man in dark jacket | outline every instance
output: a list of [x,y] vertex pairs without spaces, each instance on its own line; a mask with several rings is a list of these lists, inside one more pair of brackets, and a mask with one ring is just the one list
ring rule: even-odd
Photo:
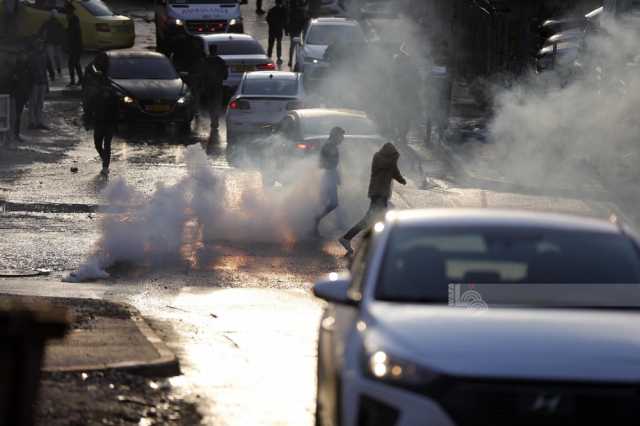
[[[81,84],[82,76],[82,70],[80,60],[83,48],[81,28],[79,19],[75,13],[75,9],[71,3],[67,3],[65,7],[67,18],[67,45],[69,58],[68,61],[68,66],[70,78],[70,86]],[[78,77],[77,83],[75,77],[76,72]]]
[[277,64],[282,65],[282,45],[283,31],[287,31],[287,14],[285,9],[282,4],[282,0],[276,0],[275,5],[269,11],[266,19],[269,27],[268,44],[268,50],[267,54],[271,59],[273,51],[274,43],[276,43],[277,57]]
[[228,69],[226,64],[223,59],[218,56],[216,44],[209,47],[209,55],[204,58],[199,66],[198,77],[198,85],[200,89],[200,96],[205,99],[210,116],[211,122],[211,137],[215,136],[213,131],[217,132],[219,125],[219,117],[222,107],[224,89],[223,82],[228,78]]
[[319,235],[319,224],[322,219],[338,207],[338,186],[340,183],[340,177],[338,169],[340,157],[338,148],[344,139],[345,130],[339,127],[335,127],[331,130],[329,138],[322,147],[320,153],[320,168],[323,172],[321,179],[321,195],[322,211],[319,215],[315,217],[314,230],[315,236]]
[[45,47],[50,65],[49,72],[50,79],[53,81],[55,79],[54,66],[60,78],[62,73],[61,69],[62,57],[62,47],[65,41],[65,30],[59,20],[59,13],[54,9],[51,13],[50,17],[42,26],[40,30],[40,35],[45,39]]
[[41,38],[36,38],[32,45],[32,49],[29,59],[29,70],[31,74],[33,85],[30,95],[29,101],[30,129],[40,129],[49,130],[44,121],[44,99],[48,89],[46,58],[46,54],[44,48],[44,42]]
[[291,69],[293,60],[293,55],[295,48],[295,44],[292,39],[301,37],[306,21],[306,15],[304,7],[300,2],[300,0],[291,0],[288,16],[287,28],[290,38],[289,61],[288,65]]
[[105,70],[102,70],[100,85],[98,90],[91,100],[91,107],[92,119],[94,127],[94,144],[102,162],[102,169],[100,173],[104,177],[108,176],[111,157],[111,142],[114,134],[117,127],[119,99],[106,74]]
[[340,244],[347,250],[347,254],[352,254],[351,240],[360,232],[370,225],[372,221],[378,218],[387,208],[391,194],[392,180],[395,180],[405,186],[406,181],[399,171],[398,166],[399,153],[392,143],[386,143],[373,157],[368,195],[370,199],[370,207],[363,219],[350,229],[343,237],[339,239]]

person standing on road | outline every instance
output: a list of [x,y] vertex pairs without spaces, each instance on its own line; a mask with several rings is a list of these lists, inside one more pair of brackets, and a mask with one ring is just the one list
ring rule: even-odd
[[99,89],[93,97],[91,101],[91,106],[92,118],[94,129],[93,135],[95,148],[101,158],[102,164],[102,169],[100,173],[103,177],[108,177],[111,157],[111,142],[117,126],[118,116],[118,109],[119,99],[107,76],[105,65],[102,66]]
[[372,162],[370,182],[368,192],[368,196],[370,199],[370,206],[365,216],[342,237],[338,241],[347,251],[348,255],[352,254],[351,240],[359,233],[366,228],[383,214],[387,208],[392,191],[392,181],[395,180],[406,186],[406,181],[398,169],[398,165],[399,153],[396,148],[392,143],[386,143],[379,151],[374,154]]
[[226,64],[223,59],[218,56],[217,51],[217,46],[214,44],[209,47],[209,53],[203,60],[198,73],[199,87],[202,89],[200,95],[205,99],[211,120],[211,137],[213,138],[217,133],[219,125],[219,116],[221,112],[224,92],[224,82],[228,77],[228,69]]
[[[65,8],[67,19],[67,46],[69,58],[68,59],[68,66],[70,78],[70,82],[69,86],[73,86],[81,83],[83,77],[80,62],[83,48],[82,35],[79,19],[75,13],[75,8],[71,3],[67,3]],[[76,82],[75,76],[76,72],[78,78]]]
[[306,14],[303,6],[295,0],[292,0],[289,7],[287,30],[290,36],[289,59],[288,65],[291,69],[293,60],[293,56],[295,48],[294,38],[300,38],[306,22]]
[[[399,54],[395,55],[393,63],[393,72],[395,85],[394,96],[394,116],[391,117],[394,129],[392,129],[395,139],[401,144],[406,144],[409,132],[420,110],[420,100],[418,94],[418,88],[422,86],[420,82],[420,71],[414,64],[411,57],[402,51]],[[412,75],[412,79],[407,77]]]
[[59,20],[59,15],[58,11],[54,9],[51,12],[49,19],[41,26],[40,35],[45,39],[45,47],[50,65],[49,72],[49,76],[52,81],[55,79],[55,75],[54,71],[57,70],[58,77],[62,76],[61,66],[62,62],[62,46],[64,42],[65,34],[65,30]]
[[322,147],[320,153],[320,168],[323,172],[321,179],[321,194],[322,212],[315,217],[314,228],[314,235],[319,236],[319,225],[322,219],[338,207],[338,187],[340,184],[340,175],[338,170],[340,155],[338,147],[344,141],[345,130],[340,127],[335,127],[331,130],[329,138]]
[[23,142],[20,135],[21,125],[21,119],[24,108],[31,95],[33,88],[33,73],[31,73],[29,55],[23,51],[18,56],[17,63],[13,70],[11,81],[12,85],[10,94],[14,105],[12,123],[13,139],[17,142]]
[[285,9],[282,4],[282,0],[276,0],[275,5],[269,11],[266,18],[269,27],[268,42],[268,51],[267,53],[270,59],[273,53],[274,42],[276,44],[277,58],[277,64],[280,65],[283,63],[282,58],[282,45],[283,31],[288,33],[287,26],[287,14]]
[[30,129],[41,129],[48,130],[49,128],[44,123],[44,99],[48,89],[46,54],[44,48],[44,40],[38,37],[33,43],[31,55],[29,59],[29,68],[33,84],[29,99]]

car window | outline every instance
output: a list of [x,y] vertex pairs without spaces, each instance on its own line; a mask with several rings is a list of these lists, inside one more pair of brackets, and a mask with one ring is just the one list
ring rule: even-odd
[[169,80],[179,78],[172,64],[165,58],[126,58],[111,58],[109,66],[109,76],[114,79],[164,79]]
[[93,16],[113,16],[114,14],[105,3],[100,0],[82,0],[81,3],[84,8]]
[[246,78],[243,84],[242,94],[249,95],[268,95],[295,96],[298,92],[298,83],[296,79],[280,79],[276,78],[270,79],[254,79]]
[[621,235],[604,233],[559,231],[519,232],[515,230],[442,230],[438,231],[407,227],[393,230],[383,265],[383,270],[376,291],[376,297],[386,300],[447,303],[448,284],[597,284],[609,283],[624,284],[640,283],[640,258],[634,245],[629,239]]
[[221,42],[213,42],[208,45],[216,45],[218,50],[218,55],[260,55],[265,54],[263,47],[255,40],[229,40]]
[[303,122],[303,131],[306,136],[319,136],[328,135],[333,127],[338,126],[344,128],[347,135],[351,134],[356,135],[378,135],[376,127],[373,122],[366,118],[343,115],[330,115],[320,116],[317,115],[313,116],[305,116]]
[[324,46],[332,44],[336,42],[350,42],[359,43],[364,42],[364,36],[359,26],[355,25],[311,25],[306,38],[306,43],[312,45],[322,45]]

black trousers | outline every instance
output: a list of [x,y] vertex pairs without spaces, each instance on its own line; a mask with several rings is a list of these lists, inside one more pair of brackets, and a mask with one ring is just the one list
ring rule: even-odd
[[256,0],[256,10],[262,10],[262,0]]
[[69,52],[68,65],[69,73],[71,82],[73,83],[75,82],[75,78],[76,72],[78,77],[78,83],[83,79],[81,65],[80,63],[81,51],[73,50]]
[[104,123],[96,122],[94,126],[94,145],[102,161],[103,168],[109,168],[111,156],[111,143],[114,133],[116,127],[115,123]]
[[24,108],[27,102],[27,98],[19,97],[15,97],[15,123],[14,136],[19,137],[20,133],[21,125],[21,119]]
[[281,31],[278,35],[278,33],[271,33],[270,31],[268,38],[268,50],[267,55],[271,58],[273,51],[274,43],[276,44],[277,58],[280,59],[282,58],[282,40],[283,36]]
[[347,240],[351,240],[359,233],[368,227],[374,220],[379,219],[386,210],[388,206],[388,199],[383,197],[372,197],[371,200],[369,209],[363,218],[346,233],[343,238]]

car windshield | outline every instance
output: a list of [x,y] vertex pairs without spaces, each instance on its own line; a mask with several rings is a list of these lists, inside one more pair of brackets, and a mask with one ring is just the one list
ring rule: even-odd
[[551,231],[546,230],[526,232],[513,229],[476,230],[470,229],[454,229],[426,230],[419,227],[407,226],[392,231],[376,292],[376,299],[390,301],[440,303],[447,303],[449,284],[634,284],[640,283],[640,259],[634,245],[628,238],[614,234],[591,232]]
[[86,10],[93,16],[113,16],[114,14],[105,3],[100,0],[83,0],[81,3]]
[[242,94],[249,95],[266,95],[289,96],[295,96],[298,92],[298,83],[296,79],[280,79],[276,78],[268,79],[252,79],[248,78],[243,82]]
[[360,43],[364,42],[364,36],[359,26],[355,25],[313,25],[310,29],[305,43],[312,45],[320,45],[327,46],[337,42],[347,42]]
[[346,136],[353,135],[366,135],[373,136],[378,134],[375,126],[369,119],[346,115],[328,115],[324,116],[305,116],[301,123],[304,137],[313,136],[320,136],[329,135],[332,128],[337,126],[345,129]]
[[179,78],[172,64],[165,58],[159,58],[112,58],[110,62],[109,74],[112,79],[149,79],[170,80]]
[[211,43],[208,45],[216,45],[218,50],[218,55],[261,55],[265,53],[261,45],[255,40],[226,40],[228,41]]

